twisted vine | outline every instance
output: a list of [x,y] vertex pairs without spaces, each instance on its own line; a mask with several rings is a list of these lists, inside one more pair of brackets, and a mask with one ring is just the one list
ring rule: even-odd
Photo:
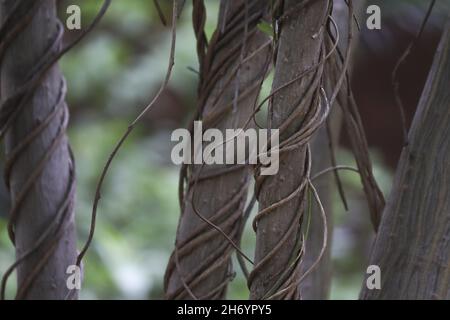
[[[52,216],[52,220],[45,223],[45,227],[39,233],[30,247],[17,249],[17,260],[4,272],[1,283],[1,299],[5,299],[5,294],[8,278],[19,266],[27,262],[32,264],[28,271],[19,282],[15,299],[25,299],[27,295],[41,272],[49,262],[68,228],[73,228],[74,219],[75,173],[75,166],[72,152],[66,138],[66,131],[69,117],[67,105],[65,101],[66,89],[66,82],[62,75],[57,71],[59,87],[47,89],[56,91],[56,100],[42,120],[35,121],[34,125],[26,129],[27,133],[7,148],[4,178],[7,186],[11,191],[11,177],[18,163],[25,161],[26,152],[33,148],[33,144],[44,136],[51,135],[49,144],[45,150],[40,150],[40,159],[34,163],[28,163],[26,178],[20,186],[14,186],[12,207],[9,214],[8,233],[12,243],[16,243],[16,228],[23,206],[29,198],[33,188],[38,187],[44,171],[51,170],[50,163],[57,155],[58,150],[66,149],[68,153],[68,176],[63,198]],[[56,33],[51,36],[50,45],[36,62],[27,75],[24,82],[11,94],[3,99],[0,109],[0,138],[3,139],[17,125],[19,120],[30,110],[30,102],[34,97],[37,90],[42,89],[49,73],[61,57],[78,43],[94,28],[106,11],[111,1],[105,0],[98,14],[89,26],[80,33],[72,43],[62,48],[63,25],[56,19]],[[14,3],[0,28],[0,67],[3,67],[3,59],[8,49],[32,22],[36,13],[46,1],[33,1],[19,0]],[[61,286],[66,286],[65,281]]]
[[[249,178],[249,166],[245,165],[183,165],[181,170],[179,194],[181,213],[174,250],[168,264],[165,277],[166,299],[215,299],[224,297],[228,282],[234,277],[230,257],[234,250],[238,251],[240,256],[251,261],[240,249],[238,245],[244,220]],[[218,27],[208,43],[204,30],[206,13],[203,1],[193,1],[193,23],[197,41],[197,51],[199,62],[198,108],[193,120],[202,120],[204,129],[215,127],[223,130],[230,128],[241,128],[257,101],[258,93],[270,64],[269,46],[271,41],[258,30],[257,26],[267,8],[264,1],[248,0],[234,2],[222,1]],[[215,195],[213,199],[203,199],[202,194],[208,189]],[[194,131],[192,122],[190,132]]]

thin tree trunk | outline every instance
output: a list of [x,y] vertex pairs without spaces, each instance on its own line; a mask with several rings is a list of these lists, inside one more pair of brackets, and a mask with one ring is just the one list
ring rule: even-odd
[[[328,299],[330,294],[332,275],[332,266],[331,255],[333,231],[333,211],[332,194],[338,191],[336,187],[337,181],[332,171],[316,179],[314,183],[326,213],[328,230],[328,241],[325,253],[316,267],[302,282],[299,287],[301,298],[305,300],[321,300]],[[312,165],[311,172],[312,176],[332,166],[332,148],[337,149],[342,125],[342,112],[336,101],[330,114],[327,125],[319,129],[311,141]],[[301,265],[301,274],[305,273],[314,264],[322,249],[323,235],[323,223],[320,217],[320,210],[317,204],[313,202],[311,218],[306,246],[306,252]],[[349,29],[348,22],[348,7],[344,0],[335,0],[333,4],[333,15],[339,31],[340,39],[338,45],[342,53],[347,50],[348,34]],[[331,96],[339,76],[338,72],[332,63],[327,63],[325,67],[326,87],[327,95]],[[355,3],[355,16],[360,17],[366,1],[360,0]],[[352,51],[357,47],[358,41],[353,41],[352,46]],[[331,40],[327,51],[331,51]],[[353,64],[350,60],[350,69]]]
[[[260,213],[256,218],[256,236],[255,267],[250,275],[249,282],[251,299],[279,298],[286,299],[298,299],[298,263],[296,259],[300,251],[302,238],[300,230],[305,201],[305,181],[309,164],[306,144],[280,154],[279,170],[277,176],[257,176],[256,193],[258,197]],[[299,1],[285,1],[283,10],[285,21],[281,23],[275,74],[272,88],[273,92],[298,77],[307,70],[318,64],[324,53],[324,23],[327,17],[328,1],[319,0],[310,2],[303,8],[299,8]],[[322,77],[323,67],[319,66],[313,71],[275,93],[269,113],[269,128],[285,128],[280,133],[280,145],[299,130],[311,119],[311,110],[317,108],[319,101],[317,94]]]
[[[28,2],[28,8],[25,8],[26,1],[20,2],[21,7],[13,16],[27,15],[29,7],[37,4],[37,10],[29,16],[33,18],[27,27],[21,30],[6,49],[1,65],[2,129],[7,128],[5,139],[7,161],[5,170],[6,182],[10,190],[13,206],[9,217],[11,226],[10,235],[15,244],[17,259],[23,259],[17,266],[18,289],[17,299],[65,299],[69,292],[66,282],[68,276],[66,272],[68,266],[76,263],[76,240],[73,211],[74,191],[74,171],[72,158],[65,131],[68,119],[68,111],[65,101],[65,82],[58,66],[54,64],[46,74],[43,67],[50,57],[60,50],[60,39],[55,0],[48,0],[40,2]],[[4,24],[7,17],[15,11],[18,0],[1,0],[0,5],[1,20]],[[34,91],[31,85],[31,80],[43,75]],[[16,25],[27,22],[25,17],[11,21]],[[32,93],[28,100],[25,93]],[[2,45],[7,40],[1,39]],[[76,293],[70,297],[76,297]]]
[[[248,166],[235,167],[223,165],[189,165],[182,170],[182,179],[186,178],[186,191],[182,192],[182,210],[176,240],[176,248],[169,261],[165,277],[165,291],[167,299],[184,299],[188,298],[216,299],[225,297],[227,285],[233,276],[230,257],[233,251],[232,245],[217,229],[201,220],[201,216],[220,228],[236,244],[240,233],[250,174]],[[194,1],[194,25],[198,40],[197,47],[200,60],[200,78],[198,112],[197,120],[203,120],[203,130],[210,128],[217,128],[224,134],[226,129],[243,128],[252,113],[269,60],[269,38],[256,27],[266,8],[266,1],[254,0],[225,1],[221,2],[218,26],[207,48],[203,48],[206,42],[203,34],[204,10],[201,1]],[[240,60],[253,56],[247,60],[239,68]],[[264,44],[268,45],[261,49]]]
[[392,191],[382,217],[381,224],[370,259],[370,265],[379,265],[381,272],[381,289],[368,289],[364,282],[360,298],[365,299],[450,299],[450,122],[450,93],[449,89],[450,77],[450,22],[447,23],[409,133],[408,144],[403,150],[397,170]]

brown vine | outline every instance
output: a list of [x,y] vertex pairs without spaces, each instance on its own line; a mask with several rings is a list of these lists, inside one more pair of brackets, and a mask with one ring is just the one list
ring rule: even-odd
[[[31,188],[35,185],[56,149],[66,143],[65,134],[68,122],[68,109],[65,102],[66,82],[61,75],[58,91],[58,98],[50,113],[24,136],[7,155],[4,176],[6,184],[9,189],[11,172],[23,153],[51,125],[58,123],[58,129],[52,138],[52,142],[48,149],[44,151],[42,158],[32,168],[27,179],[15,197],[9,214],[8,231],[11,241],[15,244],[15,225],[22,205],[28,196]],[[5,294],[8,278],[19,265],[34,255],[39,255],[37,262],[18,288],[16,298],[21,299],[25,298],[35,279],[53,253],[59,240],[64,233],[65,229],[72,220],[75,190],[75,168],[73,156],[68,144],[70,159],[70,172],[64,199],[53,216],[54,218],[41,233],[32,247],[26,249],[6,271],[2,277],[1,286],[1,299],[5,299]],[[63,25],[58,22],[57,27],[58,32],[53,36],[51,44],[41,58],[30,72],[25,83],[13,94],[5,99],[0,108],[0,135],[2,139],[21,114],[27,111],[26,106],[46,77],[52,66],[67,52],[83,39],[97,24],[105,13],[112,0],[105,0],[98,14],[88,27],[79,34],[73,42],[62,48]],[[4,21],[0,29],[0,65],[8,48],[33,19],[35,13],[44,1],[31,1],[22,0],[16,1],[15,5]]]

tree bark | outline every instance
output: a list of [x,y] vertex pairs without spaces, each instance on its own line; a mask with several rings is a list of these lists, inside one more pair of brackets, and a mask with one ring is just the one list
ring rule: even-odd
[[[324,207],[327,219],[328,241],[325,252],[317,266],[302,282],[299,287],[301,298],[305,300],[321,300],[328,299],[330,294],[332,275],[332,259],[331,255],[333,231],[333,213],[332,194],[338,190],[333,172],[329,172],[313,181]],[[332,148],[337,149],[343,121],[339,104],[337,100],[329,116],[326,126],[321,127],[311,141],[312,165],[311,172],[312,176],[332,166]],[[320,217],[320,210],[317,204],[313,203],[310,223],[305,255],[301,265],[301,275],[305,272],[314,264],[322,249],[323,235],[323,224]],[[348,7],[344,0],[334,0],[333,5],[333,16],[339,30],[340,39],[338,46],[342,52],[346,52],[347,48],[349,27],[348,22]],[[339,75],[333,63],[326,63],[325,68],[326,90],[329,97],[330,97],[337,82]],[[355,16],[360,17],[366,1],[360,0],[354,4]],[[353,41],[352,46],[352,52],[357,47],[358,41]],[[326,52],[331,51],[331,40]],[[353,64],[350,60],[350,69]]]
[[381,289],[368,289],[364,282],[360,296],[361,299],[450,299],[450,128],[450,93],[449,89],[450,77],[450,22],[447,23],[430,72],[409,133],[407,146],[403,149],[397,170],[392,191],[382,217],[380,230],[375,241],[370,260],[370,265],[379,265],[381,272]]
[[[251,299],[264,299],[268,298],[285,299],[299,299],[297,284],[299,270],[295,260],[300,251],[301,235],[300,231],[304,208],[306,187],[300,187],[305,180],[308,163],[306,144],[280,154],[279,170],[276,176],[257,176],[256,191],[259,202],[259,211],[267,213],[256,216],[256,231],[255,267],[250,275],[249,282]],[[328,1],[310,1],[304,8],[298,9],[299,1],[284,1],[283,13],[288,13],[280,28],[275,74],[272,87],[275,92],[269,116],[269,128],[284,128],[280,135],[280,145],[301,129],[302,125],[310,119],[312,106],[318,103],[317,97],[313,92],[318,89],[323,70],[321,66],[289,85],[277,90],[317,64],[323,53],[323,25],[327,16]],[[287,199],[289,195],[294,195],[280,205],[280,201]],[[294,120],[286,126],[290,119]]]
[[[73,207],[74,197],[74,164],[65,131],[68,119],[67,105],[64,100],[65,92],[65,82],[57,63],[47,71],[42,68],[51,56],[60,51],[62,29],[58,25],[55,0],[47,0],[40,3],[30,1],[28,5],[37,4],[37,9],[32,14],[30,23],[16,35],[6,48],[1,65],[2,129],[6,128],[5,143],[7,160],[5,174],[6,182],[9,187],[13,206],[10,215],[10,235],[16,246],[16,258],[21,260],[17,267],[18,290],[16,298],[23,299],[63,299],[68,297],[69,291],[66,282],[68,276],[66,272],[68,266],[75,264],[77,254]],[[10,14],[19,16],[31,11],[21,3],[19,11],[13,14],[18,0],[2,0],[0,3],[1,17],[3,24]],[[30,86],[32,79],[42,76],[36,87]],[[26,22],[25,18],[17,18],[13,25]],[[75,291],[71,298],[78,296]],[[1,39],[2,45],[7,40]],[[7,112],[10,107],[12,113]]]
[[[231,256],[233,248],[229,241],[217,230],[200,218],[202,216],[221,229],[236,244],[241,230],[250,174],[248,166],[215,165],[189,165],[185,167],[186,175],[182,174],[182,179],[186,178],[186,189],[182,193],[182,210],[176,240],[176,248],[169,261],[165,277],[165,293],[167,299],[188,299],[192,298],[211,299],[224,299],[228,282],[232,279]],[[268,43],[269,38],[256,27],[266,8],[266,1],[252,0],[227,1],[221,1],[218,26],[206,49],[206,39],[202,33],[202,23],[204,23],[204,9],[199,1],[194,1],[194,26],[197,36],[197,45],[200,61],[200,78],[197,120],[203,120],[203,130],[210,128],[218,128],[223,135],[226,129],[243,128],[252,113],[265,73],[265,67],[269,62],[269,45],[261,50],[261,46]],[[239,68],[240,60],[255,55],[247,60]]]

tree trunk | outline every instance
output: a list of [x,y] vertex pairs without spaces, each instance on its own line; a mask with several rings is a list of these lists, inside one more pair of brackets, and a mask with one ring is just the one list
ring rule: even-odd
[[[74,195],[74,166],[65,131],[68,119],[68,110],[64,99],[66,90],[64,79],[58,66],[54,65],[46,72],[44,66],[47,61],[60,50],[61,39],[56,12],[55,0],[28,3],[28,9],[24,5],[26,1],[19,2],[15,0],[0,0],[1,19],[4,23],[10,14],[14,25],[25,23],[26,19],[19,16],[31,12],[31,21],[24,29],[20,31],[7,47],[1,65],[2,131],[7,128],[5,139],[7,161],[5,173],[6,182],[9,187],[13,206],[10,213],[10,235],[16,246],[16,257],[20,262],[17,267],[18,289],[16,299],[63,299],[68,296],[69,290],[66,283],[68,266],[76,263],[76,240],[73,209]],[[35,89],[30,83],[42,76]],[[37,3],[36,12],[29,9]],[[1,41],[3,46],[6,40],[4,37]],[[78,296],[75,291],[71,298]]]
[[[306,186],[302,185],[306,179],[308,163],[307,146],[303,144],[280,154],[279,170],[276,176],[257,176],[256,191],[259,202],[260,214],[255,218],[256,234],[255,267],[249,277],[250,299],[276,298],[281,299],[295,299],[299,297],[297,286],[299,270],[297,258],[299,254],[302,240],[300,231],[304,208]],[[324,53],[323,28],[328,12],[328,1],[319,0],[310,2],[303,8],[298,8],[299,2],[286,0],[282,10],[286,19],[281,23],[275,74],[272,88],[275,92],[269,112],[269,128],[280,128],[280,146],[301,129],[311,118],[312,110],[317,107],[319,99],[317,95],[322,77],[323,67],[319,66],[313,71],[280,90],[277,90],[317,64]]]
[[430,72],[409,133],[408,144],[403,150],[397,170],[392,191],[382,217],[381,224],[370,259],[370,265],[379,265],[381,272],[381,289],[368,289],[364,283],[360,297],[364,299],[450,299],[450,122],[450,93],[449,89],[450,77],[450,22],[447,23]]
[[[329,298],[332,276],[332,266],[331,255],[333,231],[333,214],[332,194],[337,191],[335,178],[333,172],[329,172],[313,181],[324,207],[327,219],[328,241],[325,252],[317,266],[302,282],[299,287],[301,298],[305,300],[323,300]],[[312,165],[311,172],[312,176],[334,165],[332,161],[331,144],[337,150],[342,124],[342,112],[337,100],[330,114],[327,125],[319,129],[311,141]],[[315,262],[322,248],[323,236],[323,224],[320,217],[320,210],[317,204],[313,203],[310,223],[305,255],[301,267],[301,274],[305,273]],[[340,39],[338,46],[343,53],[347,50],[349,25],[348,24],[348,7],[344,0],[334,0],[333,5],[333,16],[339,29]],[[326,87],[327,94],[330,98],[338,80],[339,74],[332,63],[327,63],[325,67]],[[363,11],[365,0],[359,0],[354,4],[355,16],[360,17]],[[352,46],[352,52],[356,48],[358,41],[353,41]],[[331,51],[331,40],[326,52]],[[354,64],[350,60],[350,67]]]
[[[223,234],[200,218],[202,216],[218,227],[232,240],[236,243],[240,233],[250,174],[248,166],[215,165],[189,165],[182,170],[182,181],[186,177],[186,190],[182,192],[182,211],[179,223],[176,241],[176,248],[169,261],[165,277],[165,291],[167,299],[187,299],[191,298],[212,299],[224,298],[228,282],[232,279],[231,256],[233,247]],[[194,1],[194,25],[198,40],[197,46],[200,60],[200,76],[198,112],[197,120],[203,120],[203,130],[214,127],[225,133],[225,129],[243,128],[252,113],[265,73],[265,67],[269,62],[269,45],[260,50],[263,45],[268,43],[268,37],[258,30],[257,26],[266,8],[266,1],[254,0],[225,1],[221,2],[218,26],[207,48],[203,51],[206,42],[203,34],[204,10],[201,1]],[[240,60],[252,56],[242,64],[239,68]]]

